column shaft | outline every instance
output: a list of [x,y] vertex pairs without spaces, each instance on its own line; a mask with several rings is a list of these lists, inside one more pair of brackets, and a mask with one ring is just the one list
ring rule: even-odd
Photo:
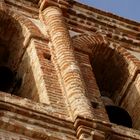
[[72,113],[75,118],[78,115],[92,118],[92,112],[91,108],[90,103],[86,96],[86,90],[82,79],[80,70],[77,62],[74,55],[74,50],[73,50],[71,41],[69,33],[62,13],[60,8],[51,6],[45,10],[43,14],[44,16],[45,22],[47,26],[52,43],[54,48],[54,52],[57,59],[57,63],[59,67],[61,72],[62,78],[66,91],[66,97],[67,97],[71,107]]

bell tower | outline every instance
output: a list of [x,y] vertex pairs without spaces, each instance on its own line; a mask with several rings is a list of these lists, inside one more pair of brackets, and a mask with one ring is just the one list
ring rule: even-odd
[[140,58],[140,28],[140,23],[123,18],[94,8],[73,0],[24,0],[20,1],[16,0],[1,0],[0,5],[0,139],[11,140],[64,140],[140,140]]

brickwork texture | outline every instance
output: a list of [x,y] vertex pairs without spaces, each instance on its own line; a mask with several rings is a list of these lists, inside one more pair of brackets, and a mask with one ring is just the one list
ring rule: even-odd
[[[98,10],[98,9],[85,5],[73,0],[1,0],[0,3],[0,139],[5,140],[96,140],[140,140],[140,23],[123,18],[113,14]],[[116,107],[120,112],[114,115]],[[128,118],[123,117],[122,113],[126,113]],[[108,106],[114,109],[107,111]],[[123,124],[131,124],[131,127],[126,125]],[[111,117],[116,120],[112,121]]]

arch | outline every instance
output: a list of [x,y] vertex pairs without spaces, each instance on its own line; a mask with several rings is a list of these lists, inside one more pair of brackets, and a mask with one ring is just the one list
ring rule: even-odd
[[[100,91],[100,95],[105,96],[111,98],[116,105],[121,105],[120,101],[122,103],[129,89],[130,85],[136,76],[140,65],[139,64],[137,58],[136,58],[124,48],[119,44],[114,44],[116,43],[111,42],[104,36],[100,34],[91,34],[89,35],[83,34],[79,35],[72,38],[75,49],[82,51],[84,53],[86,53],[90,56],[91,64],[96,81]],[[134,116],[131,113],[130,109],[132,108],[130,103],[128,108],[126,105],[122,106],[129,113],[132,118],[132,121],[138,120],[138,116]],[[136,69],[132,68],[136,66]]]
[[25,28],[24,27],[27,29],[26,32],[22,32],[27,35],[27,32],[31,34],[29,35],[35,38],[44,38],[44,36],[40,31],[36,25],[29,19],[25,17],[24,16],[14,12],[9,9],[4,5],[5,6],[1,6],[0,9],[0,18],[4,18],[4,16],[5,14],[12,18],[16,21],[21,25],[21,28]]
[[[99,34],[87,35],[84,34],[84,35],[75,36],[73,39],[73,45],[79,49],[83,49],[86,51],[87,49],[91,57],[91,62],[93,70],[94,71],[98,86],[99,86],[100,92],[101,90],[103,94],[107,94],[105,95],[112,97],[115,91],[118,92],[122,89],[125,82],[126,81],[122,81],[124,78],[125,80],[128,73],[127,69],[127,65],[126,61],[123,57],[123,54],[119,54],[121,53],[117,51],[117,48],[112,48],[109,43],[105,37]],[[112,81],[112,76],[116,76],[113,78],[118,81],[114,82],[116,81]],[[107,72],[108,70],[113,72],[112,73],[112,74]],[[122,70],[120,70],[121,65],[124,69]],[[126,74],[126,75],[123,74],[124,70]],[[102,75],[103,73],[105,73],[103,78]],[[108,92],[112,95],[107,95],[108,94]],[[119,63],[118,63],[114,61],[119,61]],[[113,87],[113,83],[115,86],[116,87]],[[111,67],[112,67],[112,69],[108,69]],[[112,71],[113,69],[114,67],[114,71]],[[110,88],[111,86],[112,88],[112,89]],[[111,57],[112,59],[109,58]],[[118,82],[121,81],[123,82]],[[115,82],[116,84],[114,84]]]
[[[106,61],[106,62],[111,61],[110,58],[111,57],[115,57],[113,61],[117,61],[119,60],[119,63],[116,64],[120,67],[117,69],[124,67],[124,73],[128,73],[124,76],[125,81],[122,81],[123,84],[121,85],[124,85],[127,79],[127,75],[128,77],[130,75],[129,64],[132,63],[136,64],[136,66],[139,66],[139,64],[137,64],[138,60],[133,55],[123,48],[118,44],[113,43],[108,41],[106,37],[106,36],[99,34],[80,34],[82,35],[77,35],[72,38],[72,40],[74,48],[84,52],[84,53],[88,53],[91,59],[92,66],[93,64],[94,66],[93,62],[94,60],[94,63],[98,61],[99,62],[99,56],[101,60],[100,61],[103,61],[103,57]],[[119,85],[122,86],[118,88],[117,92],[121,92],[122,89],[123,91],[123,86]],[[98,67],[93,67],[93,71]],[[103,91],[105,95],[105,92],[107,95],[107,92],[105,91]],[[98,77],[97,79],[96,78],[98,84]],[[115,63],[117,62],[113,62]],[[122,72],[121,74],[123,74]],[[113,90],[112,92],[114,92]],[[104,67],[105,69],[105,66]]]
[[[26,51],[26,48],[30,42],[31,38],[44,39],[44,36],[38,28],[31,20],[26,17],[25,17],[22,15],[16,13],[8,8],[4,2],[3,0],[1,3],[0,12],[0,16],[1,24],[3,24],[2,26],[4,25],[5,26],[3,22],[1,21],[7,22],[8,26],[11,26],[7,29],[9,29],[8,34],[4,34],[3,30],[0,30],[0,37],[2,37],[2,35],[7,42],[8,38],[5,37],[9,37],[12,36],[16,34],[16,31],[14,31],[15,30],[21,30],[19,31],[20,33],[18,34],[22,35],[22,39],[23,49],[24,47]],[[2,43],[2,45],[6,45],[4,44]],[[12,23],[11,24],[11,25],[8,24]],[[1,50],[4,51],[6,50]],[[13,30],[13,32],[11,31]],[[9,33],[9,36],[8,35]]]
[[[44,37],[40,31],[32,21],[26,17],[22,16],[24,15],[17,14],[9,9],[7,8],[6,10],[2,8],[0,8],[0,70],[1,72],[0,79],[3,80],[3,74],[5,74],[5,77],[9,72],[13,72],[11,73],[13,79],[10,81],[10,85],[8,80],[6,81],[4,86],[6,87],[3,91],[2,87],[0,90],[5,92],[8,93],[14,94],[19,96],[28,98],[34,100],[38,101],[38,96],[37,89],[33,73],[30,64],[30,58],[28,52],[26,51],[31,39],[33,38],[37,39],[41,39],[44,38]],[[28,84],[27,83],[28,81],[32,81],[32,83]],[[7,71],[3,70],[3,68],[9,69]]]
[[75,49],[82,50],[90,54],[93,53],[94,49],[94,47],[107,46],[108,42],[105,36],[104,36],[100,34],[82,34],[78,35],[72,37],[73,47],[74,45]]

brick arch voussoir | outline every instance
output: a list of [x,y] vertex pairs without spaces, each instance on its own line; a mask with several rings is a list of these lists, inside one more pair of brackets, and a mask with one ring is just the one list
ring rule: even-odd
[[111,44],[111,42],[107,40],[106,36],[105,36],[101,34],[79,34],[81,35],[77,35],[73,37],[72,38],[73,46],[76,47],[78,47],[80,49],[84,48],[89,49],[89,53],[91,50],[90,56],[91,54],[91,59],[93,55],[94,57],[94,53],[96,53],[96,49],[99,49],[99,51],[101,47],[107,47],[104,49],[108,50],[113,49],[115,51],[123,57],[125,62],[127,63],[131,62],[132,63],[137,67],[137,71],[139,71],[140,73],[140,62],[134,55],[127,51],[128,50],[124,48],[124,47],[119,44],[118,45],[114,44],[112,49]]
[[100,34],[79,34],[81,35],[77,35],[73,37],[72,38],[73,46],[81,48],[86,48],[92,51],[93,51],[95,47],[109,46],[108,45],[109,43],[105,36]]
[[127,51],[128,50],[124,48],[120,45],[119,45],[115,48],[114,48],[116,52],[120,53],[127,62],[130,63],[130,62],[134,64],[135,66],[136,68],[137,66],[137,71],[139,71],[140,73],[140,63],[139,59],[134,56],[134,55]]
[[[19,14],[12,11],[8,8],[7,8],[5,4],[4,3],[2,7],[0,7],[0,12],[4,13],[2,14],[7,14],[7,15],[15,20],[20,24],[21,28],[25,28],[24,27],[28,30],[26,32],[30,33],[30,36],[37,38],[44,38],[44,36],[40,31],[36,25],[29,19],[24,16]],[[3,7],[4,5],[4,9]]]

